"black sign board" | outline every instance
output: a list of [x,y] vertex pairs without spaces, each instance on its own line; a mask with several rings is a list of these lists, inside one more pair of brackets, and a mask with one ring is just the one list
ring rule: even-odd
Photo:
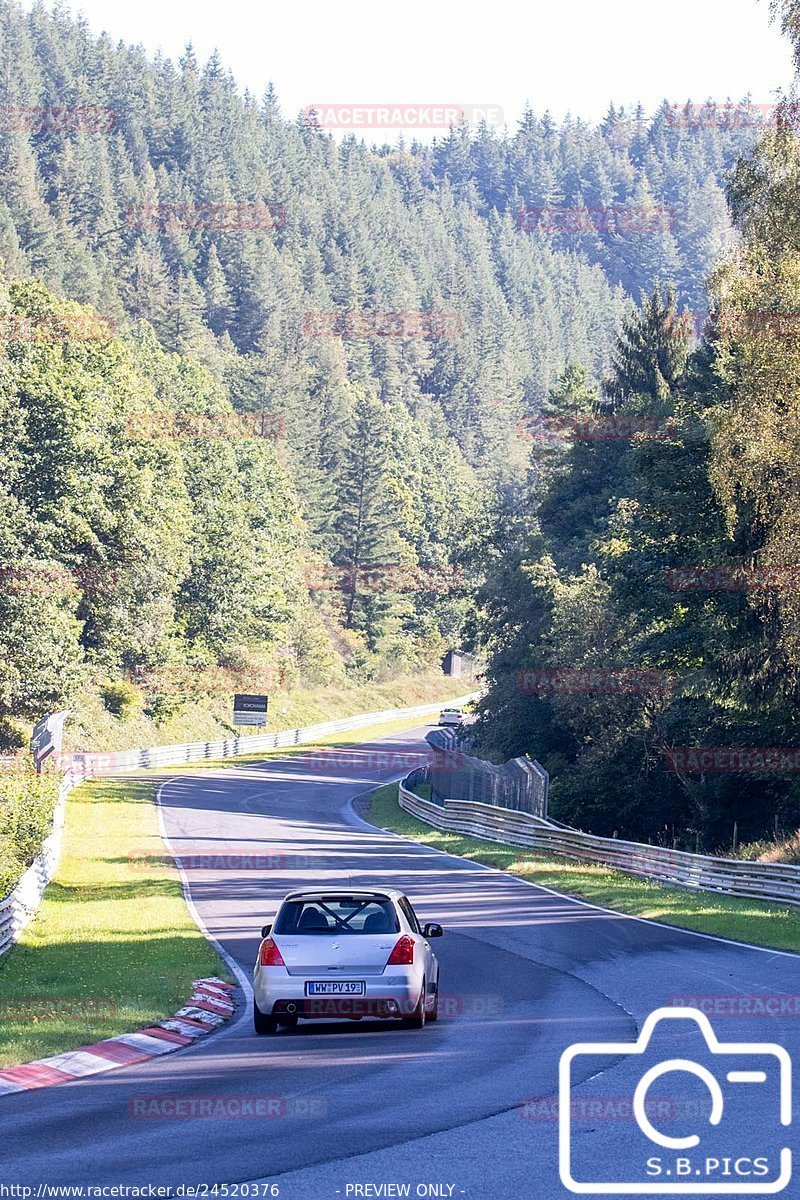
[[234,725],[255,726],[267,725],[268,697],[264,695],[236,694],[234,698],[234,708],[233,721]]

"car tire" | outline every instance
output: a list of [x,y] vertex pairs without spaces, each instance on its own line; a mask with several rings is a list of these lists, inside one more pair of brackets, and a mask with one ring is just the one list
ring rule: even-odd
[[255,1033],[258,1035],[264,1035],[273,1034],[277,1031],[278,1023],[276,1017],[262,1013],[254,999],[253,1008],[253,1020]]
[[413,1016],[404,1020],[404,1027],[411,1029],[424,1029],[426,1022],[425,1000],[426,996],[426,982],[423,980],[422,988],[420,998],[414,1012]]
[[292,1028],[298,1027],[298,1014],[287,1014],[280,1016],[277,1020],[278,1024],[283,1027]]
[[436,1022],[438,1018],[438,1000],[439,996],[438,983],[437,979],[437,984],[436,991],[434,995],[434,1004],[431,1012],[427,1013],[426,1018],[427,1022]]

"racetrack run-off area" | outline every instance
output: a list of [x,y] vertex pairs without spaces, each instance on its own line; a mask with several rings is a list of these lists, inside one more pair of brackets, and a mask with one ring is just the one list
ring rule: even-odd
[[[422,921],[441,921],[446,933],[436,947],[442,970],[440,1021],[418,1032],[387,1022],[310,1022],[263,1039],[254,1036],[245,994],[238,1019],[203,1043],[150,1062],[53,1088],[5,1096],[0,1109],[0,1184],[132,1184],[146,1182],[169,1187],[269,1179],[288,1200],[357,1195],[354,1186],[391,1181],[453,1188],[438,1194],[497,1200],[564,1197],[558,1174],[558,1123],[530,1101],[557,1095],[559,1057],[576,1041],[631,1042],[649,1013],[681,996],[791,994],[798,978],[797,956],[735,945],[608,912],[368,826],[354,811],[351,801],[386,779],[384,752],[410,753],[422,746],[423,728],[365,743],[342,764],[305,756],[163,779],[159,810],[169,848],[179,858],[192,909],[232,962],[241,988],[246,990],[261,931],[287,890],[304,884],[397,886],[407,891]],[[779,1042],[791,1052],[798,1049],[797,1020],[790,1015],[765,1021],[740,1013],[724,1020],[724,1039]],[[631,1095],[637,1078],[629,1060],[620,1059],[577,1084],[576,1094],[585,1099]],[[602,1123],[603,1157],[611,1159],[630,1137],[630,1123],[621,1118]],[[669,1035],[687,1057],[695,1048],[683,1022]],[[739,1141],[756,1138],[761,1114],[751,1107]],[[597,1121],[582,1124],[578,1137],[590,1140]]]

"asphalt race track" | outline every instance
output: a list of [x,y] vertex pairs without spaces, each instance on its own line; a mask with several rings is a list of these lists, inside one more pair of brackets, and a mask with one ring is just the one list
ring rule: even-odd
[[[559,1180],[556,1107],[559,1056],[572,1042],[632,1042],[649,1013],[682,997],[717,997],[717,1005],[734,1004],[735,1014],[710,1019],[724,1042],[779,1043],[798,1061],[800,1005],[768,1018],[742,1015],[752,997],[788,997],[800,992],[800,958],[721,942],[603,911],[375,830],[357,817],[350,802],[392,772],[385,751],[419,752],[425,728],[360,747],[357,755],[272,760],[259,767],[200,772],[165,781],[161,793],[162,818],[172,850],[184,860],[193,905],[210,933],[248,977],[259,943],[260,929],[289,888],[308,883],[397,885],[407,890],[422,920],[440,920],[446,935],[433,944],[442,966],[440,1021],[417,1032],[390,1022],[324,1022],[258,1039],[252,1031],[249,994],[239,993],[239,1019],[201,1044],[146,1064],[52,1088],[0,1097],[0,1185],[155,1184],[171,1187],[267,1180],[285,1200],[335,1200],[340,1196],[438,1195],[493,1200],[549,1200],[570,1194]],[[576,1101],[598,1100],[572,1119],[580,1170],[623,1179],[636,1127],[620,1106],[641,1077],[641,1062],[616,1053],[600,1064],[575,1061]],[[726,1084],[735,1094],[714,1137],[747,1157],[784,1145],[796,1150],[795,1130],[780,1129],[762,1083]],[[154,1097],[223,1098],[233,1101],[271,1097],[270,1116],[141,1116],[141,1101]],[[673,1020],[660,1028],[659,1057],[697,1058],[705,1048],[694,1024]],[[702,1084],[696,1094],[680,1092],[686,1108],[665,1112],[672,1136],[709,1132]],[[275,858],[254,870],[246,861],[253,854]],[[680,1153],[650,1147],[668,1163]],[[209,867],[208,855],[233,860]],[[732,1182],[721,1165],[713,1178]]]

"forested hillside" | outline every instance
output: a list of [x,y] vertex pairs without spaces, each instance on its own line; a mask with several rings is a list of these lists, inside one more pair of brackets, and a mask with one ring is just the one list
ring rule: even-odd
[[[308,121],[282,114],[275,94],[244,94],[216,55],[202,66],[189,48],[178,64],[92,34],[81,20],[3,0],[0,153],[0,256],[3,261],[3,561],[0,736],[14,743],[20,727],[91,680],[142,676],[170,665],[282,660],[310,680],[402,671],[435,661],[447,646],[481,639],[472,593],[491,560],[495,518],[524,495],[530,443],[520,432],[568,367],[578,363],[595,389],[610,374],[615,337],[627,312],[659,281],[674,284],[681,309],[704,309],[704,280],[733,235],[723,193],[729,170],[755,140],[759,117],[745,104],[714,120],[681,119],[668,104],[655,116],[612,110],[599,128],[531,113],[508,135],[458,129],[433,146],[370,147],[349,137],[341,145]],[[233,412],[268,415],[270,437],[190,437],[196,415]],[[181,436],[143,437],[140,415],[183,413]],[[88,305],[105,323],[103,336],[76,335],[74,323],[93,319],[64,303]],[[60,569],[71,583],[48,590],[30,582]],[[390,337],[379,322],[386,313],[403,317]]]
[[[728,189],[738,242],[710,276],[711,320],[698,346],[678,315],[676,297],[658,289],[623,326],[609,377],[599,390],[578,366],[565,371],[531,430],[532,463],[521,501],[502,515],[503,550],[496,554],[483,595],[484,626],[491,651],[490,684],[481,727],[482,744],[501,756],[528,751],[551,769],[556,813],[595,831],[712,850],[795,830],[800,819],[799,620],[800,370],[800,150],[796,106],[787,104],[756,147],[737,163]],[[798,48],[800,5],[777,5]]]

